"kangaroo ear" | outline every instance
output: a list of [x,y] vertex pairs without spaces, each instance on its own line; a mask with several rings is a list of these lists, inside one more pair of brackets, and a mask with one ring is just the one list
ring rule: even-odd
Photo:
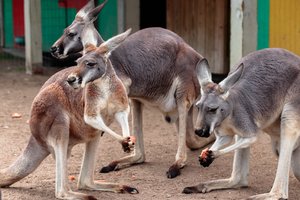
[[94,2],[94,0],[90,0],[85,6],[80,9],[76,15],[76,17],[85,18],[85,17],[88,13],[88,12],[94,8],[95,7]]
[[209,65],[207,59],[203,58],[197,63],[196,70],[198,80],[200,84],[201,88],[204,88],[206,84],[212,82],[212,78]]
[[224,80],[219,83],[219,86],[226,92],[238,81],[243,71],[244,65],[242,62],[235,70],[236,71],[234,71],[227,76]]
[[105,54],[106,57],[109,57],[110,53],[115,49],[128,37],[131,32],[131,28],[126,31],[125,32],[113,37],[103,43],[98,47],[97,51],[102,54]]
[[96,49],[96,47],[98,44],[98,33],[93,24],[94,23],[89,23],[91,24],[86,25],[83,30],[81,34],[81,39],[83,47],[84,47],[83,54],[85,54],[90,51],[91,47],[93,47],[93,49]]
[[84,47],[83,51],[83,55],[84,55],[89,52],[93,51],[97,49],[97,47],[92,44],[86,44]]
[[94,21],[96,20],[98,15],[101,11],[105,4],[106,4],[107,0],[104,1],[104,2],[95,8],[89,11],[85,18],[83,18],[87,21]]

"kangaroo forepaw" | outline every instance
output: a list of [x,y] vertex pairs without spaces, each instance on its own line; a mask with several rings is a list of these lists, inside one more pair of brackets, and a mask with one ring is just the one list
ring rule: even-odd
[[206,149],[203,150],[200,155],[199,158],[200,165],[204,166],[202,167],[207,167],[213,162],[215,158],[213,153],[210,149],[209,151],[207,147]]
[[125,138],[122,142],[122,147],[124,151],[124,152],[129,153],[133,150],[134,146],[136,140],[134,136],[132,136]]

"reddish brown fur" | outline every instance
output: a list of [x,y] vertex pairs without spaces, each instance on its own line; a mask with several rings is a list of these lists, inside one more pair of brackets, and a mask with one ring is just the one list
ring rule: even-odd
[[[84,109],[88,109],[93,110],[92,114],[99,115],[104,110],[103,120],[106,121],[107,127],[114,117],[115,113],[121,111],[117,108],[126,108],[128,111],[128,101],[124,101],[127,97],[126,91],[120,92],[121,88],[121,81],[115,83],[118,85],[112,87],[108,86],[102,90],[102,85],[90,85],[85,93],[81,88],[75,89],[67,83],[68,76],[79,68],[71,67],[61,71],[52,76],[48,80],[42,87],[32,104],[30,120],[30,127],[32,135],[26,148],[13,164],[4,169],[0,170],[0,187],[7,187],[33,172],[46,157],[51,153],[56,161],[56,197],[62,199],[95,199],[94,197],[79,193],[72,192],[68,184],[67,171],[67,159],[73,146],[79,143],[85,143],[85,152],[82,166],[78,182],[78,189],[102,190],[104,191],[138,193],[138,191],[134,188],[113,183],[103,183],[95,182],[93,176],[97,147],[102,130],[98,127],[94,128],[84,121]],[[113,105],[109,108],[100,104],[100,106],[95,108],[103,96],[103,91],[115,96],[124,95],[119,98],[114,98],[116,105],[116,109]],[[123,149],[129,152],[132,148],[130,138],[126,138],[127,143],[123,143]],[[118,95],[111,92],[110,88],[117,88]],[[123,141],[121,136],[114,134],[115,138]],[[93,7],[93,2],[89,2],[87,7]],[[77,15],[76,20],[79,21],[84,20]],[[94,51],[95,47],[89,46],[90,51]],[[58,42],[65,40],[62,36]],[[122,117],[123,124],[127,123]],[[63,50],[58,47],[59,53]],[[66,35],[69,30],[65,30]]]
[[88,52],[96,50],[96,47],[94,45],[88,44],[86,45],[85,46],[85,52],[88,53]]
[[107,46],[101,46],[97,49],[97,53],[102,54],[108,51],[109,50]]

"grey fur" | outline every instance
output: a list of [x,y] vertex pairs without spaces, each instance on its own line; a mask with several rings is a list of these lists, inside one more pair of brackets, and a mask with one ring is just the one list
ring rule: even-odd
[[[171,122],[176,122],[179,134],[179,144],[175,162],[167,173],[169,178],[179,175],[179,169],[185,165],[186,157],[186,145],[192,149],[201,148],[214,140],[214,136],[205,140],[194,135],[192,115],[192,107],[195,100],[200,94],[200,87],[197,78],[196,68],[197,63],[204,58],[188,45],[183,39],[173,32],[162,28],[147,28],[134,33],[127,38],[116,50],[111,53],[110,59],[117,74],[129,91],[128,94],[132,101],[133,113],[137,113],[133,117],[133,134],[136,134],[137,142],[135,154],[133,157],[129,157],[112,162],[115,166],[118,162],[117,169],[131,164],[144,162],[145,156],[143,141],[142,118],[142,108],[141,104],[146,104],[158,108],[167,119]],[[64,49],[65,45],[70,47],[70,41],[63,39],[67,36],[64,35],[54,44],[53,49]],[[68,50],[71,52],[77,52],[82,50],[81,41],[77,40],[77,44],[72,43],[73,48]],[[104,42],[99,34],[93,34],[97,37],[98,45]],[[62,55],[56,51],[52,54],[60,59]],[[78,27],[78,32],[82,33],[83,29]],[[99,14],[101,9],[97,9]],[[95,15],[97,12],[91,11]],[[174,173],[169,171],[176,171]]]
[[[215,133],[216,137],[216,141],[210,148],[203,151],[200,157],[200,162],[203,166],[207,166],[216,158],[228,152],[235,151],[232,176],[228,179],[207,182],[196,186],[185,188],[184,193],[199,192],[208,192],[212,190],[230,188],[243,187],[248,185],[247,177],[249,169],[248,162],[250,145],[256,141],[260,133],[267,132],[271,137],[274,151],[279,155],[278,167],[275,180],[272,188],[269,193],[249,197],[249,199],[288,199],[288,179],[290,166],[292,166],[293,171],[298,180],[300,180],[299,171],[300,157],[297,156],[299,151],[300,123],[300,57],[286,50],[277,48],[271,48],[253,52],[246,56],[236,65],[236,69],[223,81],[219,85],[211,82],[201,85],[203,93],[201,98],[197,105],[200,110],[197,122],[197,126],[202,130],[206,129],[210,126],[210,133]],[[233,138],[235,135],[235,142],[227,147]]]

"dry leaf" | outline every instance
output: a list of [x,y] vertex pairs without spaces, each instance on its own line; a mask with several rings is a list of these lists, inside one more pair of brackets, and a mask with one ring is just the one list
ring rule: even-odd
[[22,115],[18,113],[14,113],[10,116],[13,118],[21,118],[22,116]]
[[75,180],[75,176],[71,175],[68,177],[70,181],[74,181]]

